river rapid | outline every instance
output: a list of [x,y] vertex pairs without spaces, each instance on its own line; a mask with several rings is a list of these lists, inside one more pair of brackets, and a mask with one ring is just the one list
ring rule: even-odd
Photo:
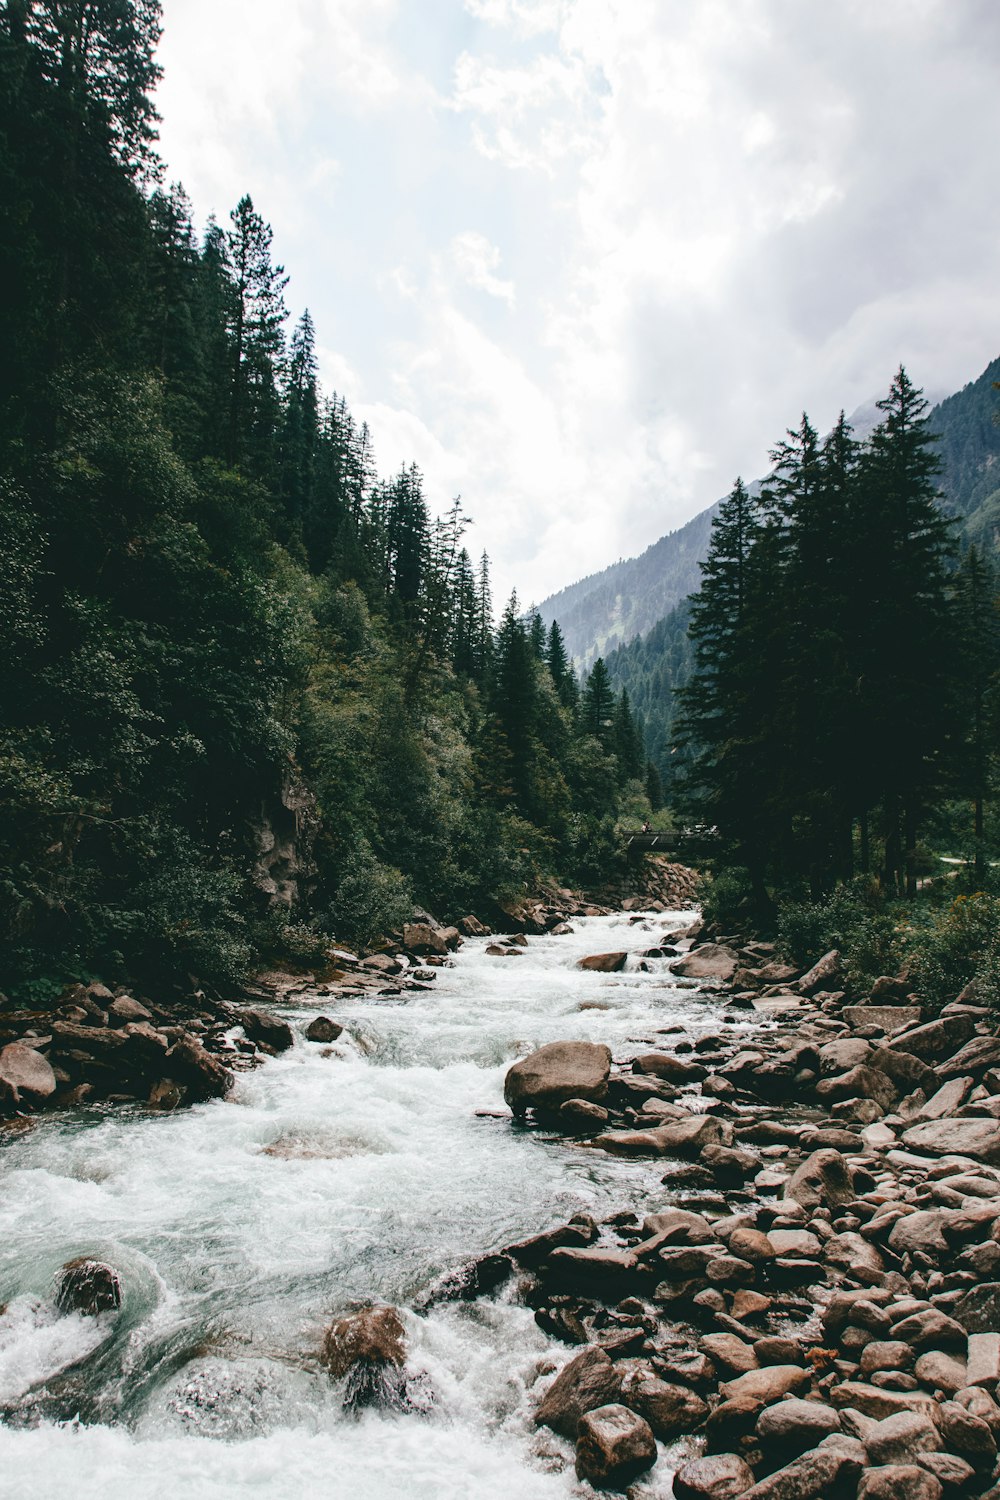
[[[42,1119],[25,1134],[0,1136],[0,1410],[0,1496],[16,1500],[61,1494],[81,1500],[351,1497],[356,1500],[416,1500],[547,1500],[580,1494],[567,1444],[532,1427],[530,1390],[543,1363],[563,1362],[573,1351],[551,1342],[510,1296],[405,1313],[411,1368],[427,1371],[427,1415],[344,1414],[338,1389],[317,1362],[324,1329],[333,1317],[371,1299],[409,1307],[443,1271],[586,1210],[598,1218],[628,1205],[655,1213],[679,1196],[662,1185],[663,1163],[621,1161],[510,1121],[503,1108],[503,1078],[512,1060],[548,1040],[583,1039],[607,1043],[617,1059],[647,1049],[659,1029],[682,1027],[692,1037],[718,1028],[720,1003],[691,982],[671,979],[667,960],[638,958],[695,913],[575,918],[572,935],[531,938],[518,958],[490,957],[484,940],[468,940],[430,990],[390,1000],[327,1000],[281,1012],[300,1033],[294,1049],[239,1077],[233,1096],[165,1116],[130,1107],[93,1107]],[[93,1318],[56,1312],[53,1279],[67,1259],[85,1254],[108,1260],[123,1276],[123,1310]],[[300,1039],[310,1018],[327,1012],[348,1028],[332,1048]],[[615,949],[632,954],[625,972],[608,975],[578,971],[581,956]]]

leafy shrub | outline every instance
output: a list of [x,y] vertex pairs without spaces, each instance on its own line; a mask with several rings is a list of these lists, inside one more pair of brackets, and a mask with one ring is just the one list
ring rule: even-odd
[[705,921],[726,931],[738,931],[755,925],[755,903],[749,871],[742,867],[724,867],[705,879],[703,886],[702,908]]
[[[777,931],[779,949],[792,963],[803,964],[813,961],[834,947],[846,954],[871,918],[881,915],[884,901],[877,883],[867,877],[859,877],[835,889],[830,896],[819,902],[785,902],[779,913]],[[870,944],[876,940],[874,931],[865,940]]]
[[412,915],[413,899],[409,883],[399,871],[380,862],[367,844],[361,843],[347,855],[343,862],[333,901],[328,916],[329,925],[337,935],[365,946],[378,936],[401,926]]
[[1000,987],[1000,949],[997,930],[1000,919],[1000,900],[986,893],[978,892],[969,896],[960,894],[914,943],[913,962],[916,988],[927,1005],[936,1011],[954,998],[974,978],[985,1003],[994,1004]]

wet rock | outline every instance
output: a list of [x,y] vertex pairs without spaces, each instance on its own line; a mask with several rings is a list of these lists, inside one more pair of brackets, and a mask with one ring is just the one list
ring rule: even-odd
[[624,969],[628,956],[628,952],[610,952],[585,957],[579,960],[577,966],[581,970],[594,972],[607,973],[619,972]]
[[907,1342],[888,1340],[874,1340],[862,1349],[860,1357],[860,1369],[862,1374],[866,1376],[883,1371],[907,1371],[914,1362],[914,1352]]
[[607,1132],[596,1143],[601,1149],[620,1156],[667,1156],[696,1157],[706,1145],[730,1145],[732,1141],[732,1125],[713,1116],[691,1115],[682,1120],[675,1121],[651,1130]]
[[673,1493],[677,1500],[735,1500],[754,1485],[753,1472],[744,1460],[735,1453],[721,1453],[692,1460],[682,1465],[676,1472],[673,1479]]
[[968,1374],[966,1361],[937,1350],[924,1352],[916,1361],[914,1368],[914,1374],[921,1383],[930,1390],[941,1391],[948,1395],[954,1395],[968,1384]]
[[534,1419],[536,1424],[548,1426],[565,1437],[575,1439],[580,1420],[586,1413],[621,1400],[621,1378],[607,1354],[594,1345],[584,1349],[564,1366],[537,1408]]
[[513,1065],[506,1075],[504,1090],[505,1099],[515,1115],[521,1115],[529,1108],[555,1111],[568,1100],[578,1098],[597,1104],[607,1095],[611,1056],[608,1047],[585,1042],[566,1041],[547,1044]]
[[786,1458],[795,1457],[817,1446],[824,1438],[841,1430],[841,1417],[833,1408],[821,1402],[791,1397],[765,1407],[757,1421],[756,1432],[758,1440],[765,1451],[779,1453]]
[[838,950],[831,950],[826,954],[809,970],[799,980],[798,987],[803,995],[810,995],[819,990],[837,988],[841,972],[840,954]]
[[701,1064],[690,1062],[664,1053],[650,1053],[637,1056],[633,1061],[633,1071],[680,1084],[699,1081],[706,1077],[706,1070]]
[[740,1185],[756,1172],[760,1165],[759,1159],[752,1153],[744,1149],[714,1145],[703,1147],[699,1158],[702,1164],[710,1170],[717,1183],[724,1188]]
[[830,1149],[821,1149],[814,1152],[792,1173],[785,1187],[784,1197],[795,1201],[809,1211],[819,1207],[840,1208],[853,1201],[856,1195],[851,1177],[840,1153]]
[[893,1036],[887,1044],[889,1049],[907,1052],[926,1062],[933,1062],[945,1057],[949,1057],[972,1036],[974,1028],[973,1018],[965,1014],[954,1014],[937,1019]]
[[57,1086],[56,1076],[49,1061],[32,1047],[21,1042],[12,1042],[0,1049],[0,1087],[14,1106],[23,1101],[30,1103],[40,1103],[51,1097]]
[[124,1024],[128,1022],[145,1021],[149,1022],[153,1020],[152,1012],[138,1001],[127,995],[122,995],[108,1003],[107,1010],[110,1024]]
[[952,1118],[918,1124],[906,1130],[903,1135],[904,1144],[911,1149],[937,1155],[951,1155],[966,1156],[992,1164],[1000,1164],[1000,1125],[996,1120],[984,1118]]
[[950,1221],[950,1211],[942,1209],[921,1210],[899,1218],[893,1226],[888,1238],[889,1247],[898,1254],[919,1252],[937,1257],[950,1249],[943,1229]]
[[971,1334],[1000,1333],[1000,1282],[993,1281],[974,1287],[960,1298],[952,1308],[955,1319]]
[[658,1440],[666,1442],[695,1431],[702,1426],[709,1410],[707,1403],[686,1385],[670,1383],[650,1372],[627,1373],[622,1384],[622,1400],[645,1419]]
[[306,1028],[305,1035],[307,1040],[318,1043],[330,1043],[336,1041],[343,1033],[344,1029],[342,1025],[325,1016],[318,1016],[312,1020]]
[[262,1043],[278,1052],[289,1049],[294,1044],[294,1035],[290,1026],[284,1021],[264,1011],[253,1009],[240,1009],[237,1018],[248,1039],[256,1043]]
[[715,1333],[706,1335],[700,1342],[701,1349],[708,1354],[723,1375],[737,1377],[760,1367],[760,1362],[752,1346],[742,1339],[731,1333]]
[[940,1481],[920,1465],[912,1464],[897,1464],[867,1469],[862,1475],[857,1489],[857,1500],[941,1500],[942,1488]]
[[904,1317],[891,1326],[890,1333],[891,1338],[906,1343],[919,1353],[928,1349],[943,1350],[957,1349],[964,1353],[967,1343],[966,1329],[957,1321],[936,1308],[929,1308]]
[[738,966],[738,957],[734,951],[723,945],[706,943],[673,965],[672,972],[679,976],[727,983],[732,980]]
[[122,1289],[119,1275],[113,1267],[104,1262],[84,1256],[67,1262],[59,1274],[56,1293],[57,1304],[61,1312],[79,1312],[87,1316],[95,1316],[100,1313],[121,1308]]
[[583,1248],[593,1243],[597,1236],[597,1226],[588,1218],[584,1220],[573,1221],[506,1247],[504,1253],[517,1263],[531,1267],[539,1266],[554,1250],[564,1247]]
[[484,937],[490,935],[490,929],[479,919],[472,914],[458,919],[458,928],[466,937]]
[[848,1484],[860,1473],[860,1464],[852,1453],[820,1447],[803,1455],[760,1481],[744,1493],[740,1500],[813,1500],[817,1496],[826,1495],[839,1484]]
[[972,1466],[958,1456],[941,1452],[917,1454],[917,1463],[940,1482],[944,1490],[954,1493],[966,1490],[974,1478],[975,1472]]
[[816,1086],[816,1097],[825,1103],[854,1099],[873,1100],[885,1111],[891,1107],[897,1096],[896,1088],[885,1073],[873,1067],[859,1065],[836,1077],[822,1079]]
[[192,1097],[198,1099],[225,1098],[232,1088],[235,1080],[231,1072],[209,1054],[200,1042],[192,1036],[185,1034],[175,1042],[167,1055],[171,1070],[188,1089]]
[[657,1452],[655,1438],[647,1422],[624,1405],[610,1404],[591,1411],[580,1418],[578,1430],[576,1453],[576,1474],[579,1479],[588,1481],[597,1488],[623,1489],[630,1481],[655,1463]]
[[948,1401],[941,1404],[938,1410],[937,1421],[946,1448],[965,1458],[978,1469],[992,1466],[997,1456],[997,1439],[987,1422],[956,1402]]
[[561,1105],[558,1112],[560,1119],[572,1130],[592,1130],[606,1125],[611,1117],[608,1110],[599,1105],[580,1099],[570,1099]]
[[720,1386],[720,1392],[725,1400],[747,1397],[760,1400],[764,1404],[778,1401],[787,1394],[800,1392],[808,1386],[810,1377],[803,1368],[797,1365],[778,1365],[749,1371]]
[[916,1412],[901,1412],[874,1423],[864,1432],[863,1440],[871,1461],[878,1466],[910,1462],[921,1452],[939,1451],[943,1446],[937,1427],[928,1414]]
[[183,1097],[183,1092],[181,1088],[173,1079],[163,1078],[158,1080],[152,1085],[147,1100],[149,1107],[165,1112],[171,1112],[181,1104]]
[[419,955],[446,955],[449,951],[447,941],[443,932],[425,921],[404,924],[403,935],[404,947],[410,952]]
[[347,1379],[343,1404],[346,1409],[356,1411],[370,1407],[403,1410],[408,1404],[408,1384],[404,1368],[406,1356],[405,1331],[398,1309],[388,1306],[367,1309],[335,1321],[326,1332],[322,1352],[322,1360],[333,1379]]
[[875,1420],[882,1420],[899,1412],[919,1411],[932,1413],[936,1407],[933,1398],[922,1393],[894,1391],[851,1380],[845,1380],[831,1389],[830,1400],[837,1409],[852,1408]]

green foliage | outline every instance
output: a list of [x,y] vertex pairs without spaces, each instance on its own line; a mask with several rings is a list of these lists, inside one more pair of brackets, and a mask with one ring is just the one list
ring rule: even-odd
[[913,946],[912,964],[915,986],[924,1002],[936,1012],[956,997],[969,982],[975,980],[978,998],[995,1007],[1000,997],[997,986],[1000,973],[1000,899],[983,891],[969,895],[960,895],[917,934]]
[[327,920],[332,930],[362,945],[366,945],[377,936],[398,928],[410,918],[413,910],[413,898],[409,883],[398,870],[381,863],[365,844],[349,852],[343,861]]

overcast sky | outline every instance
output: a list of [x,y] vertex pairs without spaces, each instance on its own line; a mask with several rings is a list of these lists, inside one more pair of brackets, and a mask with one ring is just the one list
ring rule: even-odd
[[163,0],[161,143],[170,178],[183,181],[200,217],[226,216],[244,191],[272,224],[294,318],[308,305],[317,326],[323,378],[371,426],[380,473],[416,460],[436,512],[458,494],[474,522],[469,549],[491,553],[498,597],[516,585],[525,604],[648,545],[726,492],[739,471],[749,480],[765,471],[767,451],[805,407],[820,428],[886,388],[901,360],[920,384],[940,392],[965,384],[999,352],[1000,195],[997,191],[1000,7],[995,0],[280,0]]

